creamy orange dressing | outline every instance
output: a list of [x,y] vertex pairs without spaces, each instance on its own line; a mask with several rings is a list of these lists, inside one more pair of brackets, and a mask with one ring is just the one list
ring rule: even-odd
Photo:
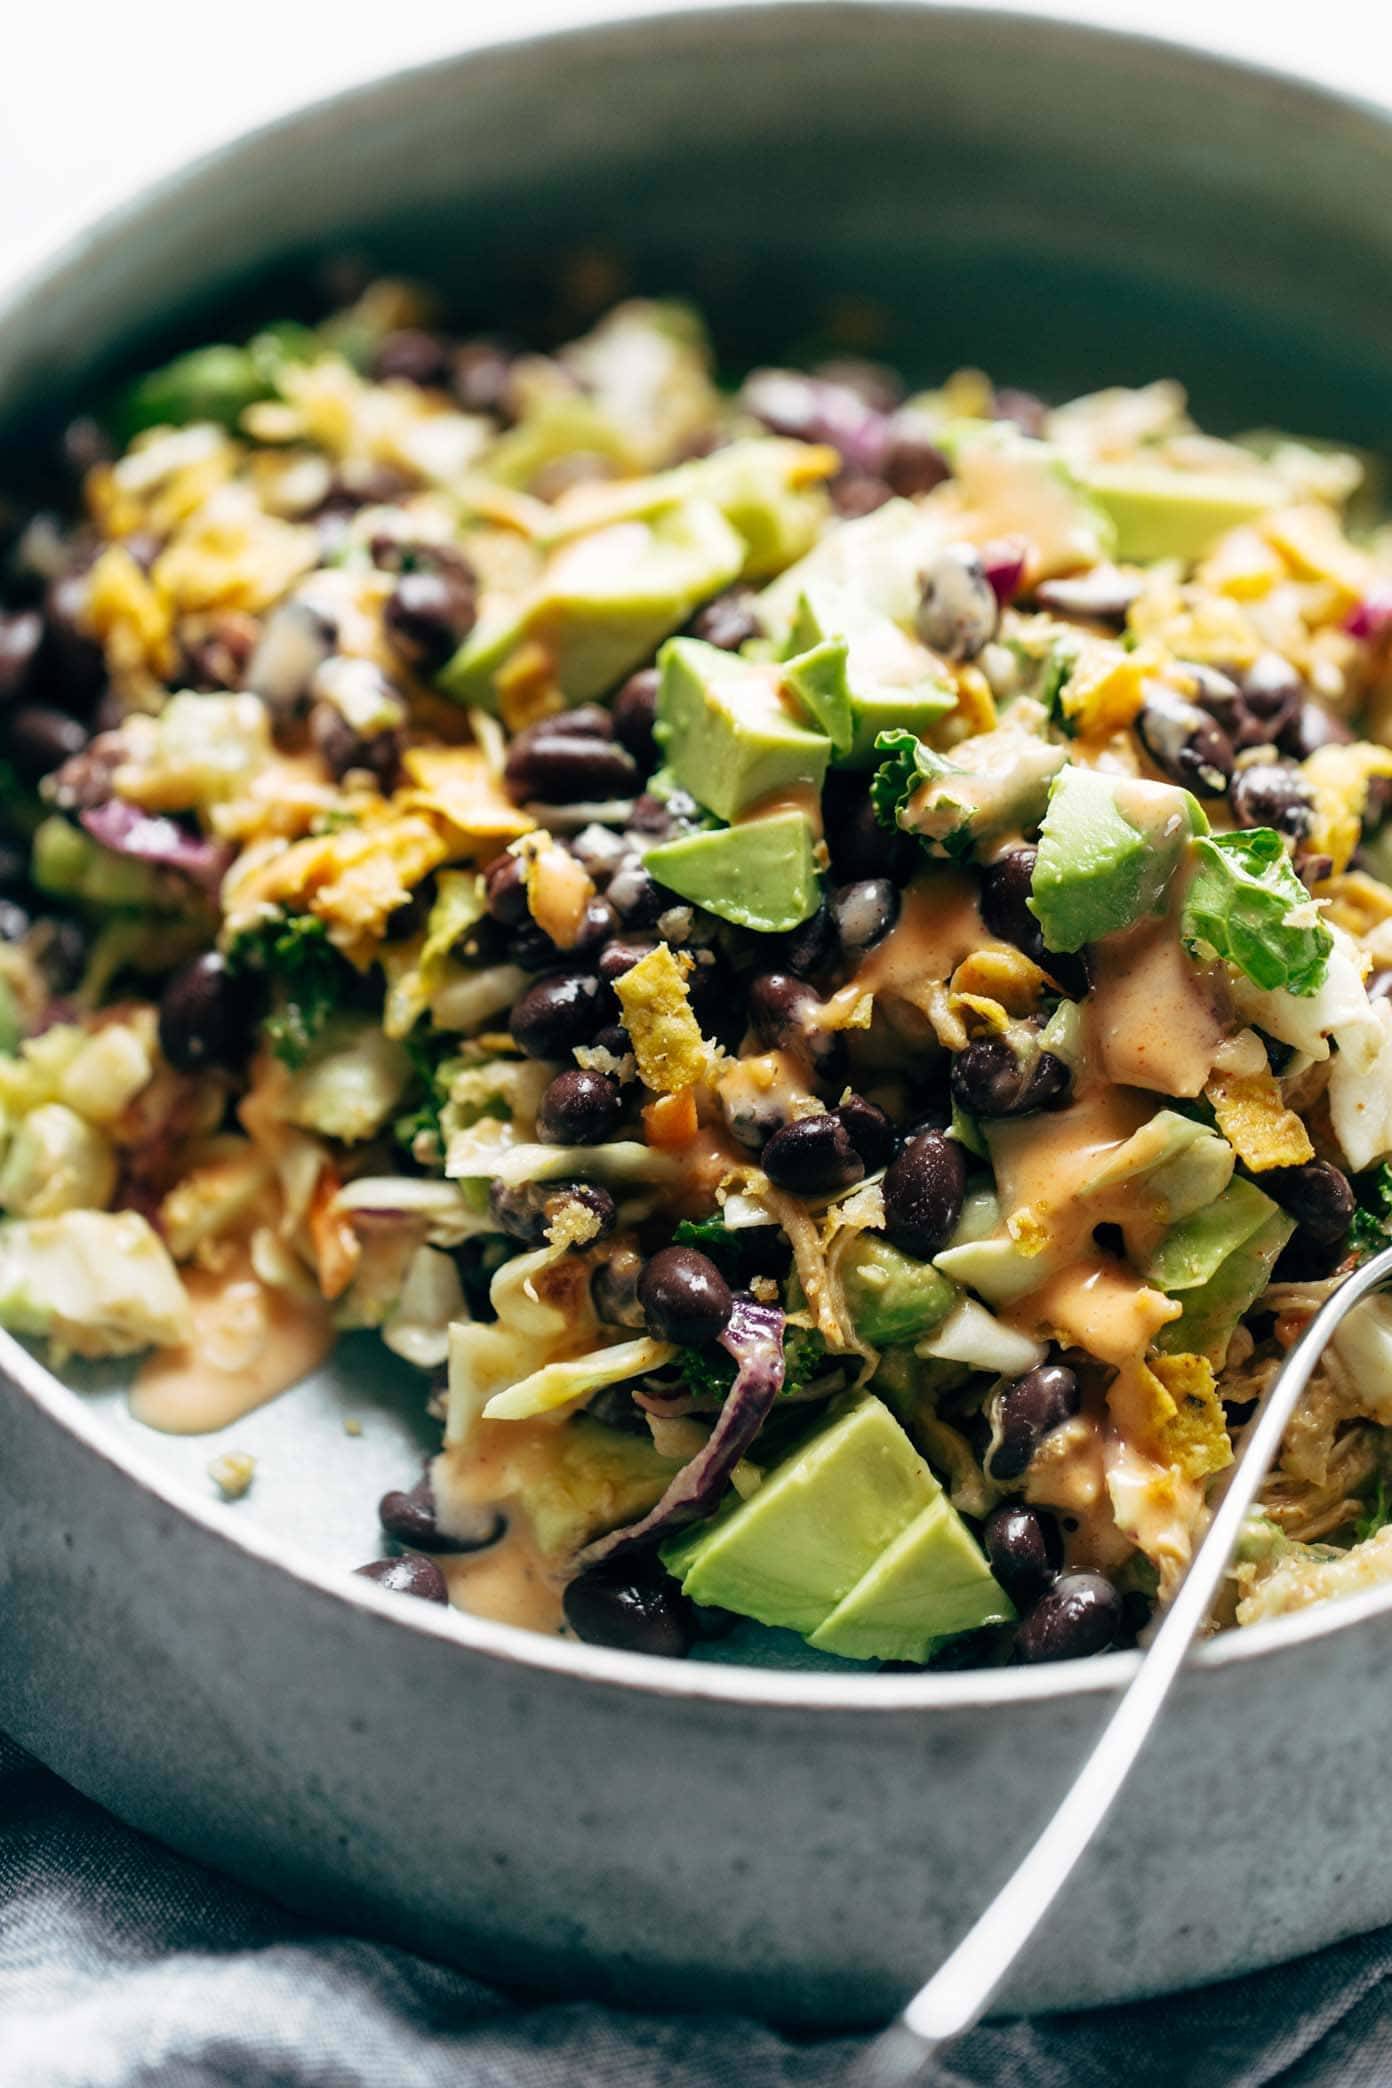
[[[1022,1207],[1063,1214],[1071,1201],[1101,1169],[1108,1156],[1135,1134],[1152,1114],[1154,1105],[1142,1095],[1116,1088],[1094,1088],[1067,1109],[1017,1120],[1001,1120],[991,1127],[990,1148],[1002,1210],[1008,1214]],[[1100,1221],[1092,1208],[1084,1220],[1087,1230]]]
[[139,1369],[130,1397],[131,1413],[144,1424],[165,1432],[199,1434],[223,1428],[290,1387],[322,1363],[333,1343],[334,1331],[327,1306],[294,1298],[259,1281],[242,1255],[229,1268],[215,1272],[194,1269],[184,1275],[195,1330],[189,1343],[151,1355]]
[[947,981],[964,957],[976,950],[1006,948],[989,934],[981,918],[973,881],[954,869],[921,871],[907,887],[897,924],[863,960],[844,994],[857,996],[867,991],[900,997],[916,1005],[933,985]]
[[1161,1327],[1180,1315],[1180,1304],[1146,1285],[1119,1263],[1099,1254],[1088,1254],[1044,1280],[1041,1285],[1001,1313],[1003,1320],[1036,1339],[1056,1338],[1063,1346],[1077,1346],[1120,1371],[1143,1356]]
[[811,784],[789,784],[778,788],[747,806],[738,814],[732,823],[736,826],[790,811],[799,812],[807,818],[815,837],[820,838],[823,831],[822,801],[820,792]]
[[565,1629],[560,1585],[547,1568],[526,1531],[514,1523],[497,1543],[479,1552],[439,1557],[438,1563],[445,1577],[452,1605],[475,1615],[554,1636]]
[[1130,1554],[1131,1546],[1115,1527],[1107,1481],[1107,1432],[1104,1424],[1087,1412],[1073,1417],[1043,1437],[1022,1482],[1025,1498],[1033,1504],[1055,1508],[1065,1520],[1063,1531],[1066,1564],[1071,1568],[1104,1568],[1121,1564]]
[[1195,1097],[1201,1094],[1228,1026],[1221,1011],[1220,991],[1209,969],[1195,964],[1182,948],[1172,917],[1149,918],[1101,944],[1085,1012],[1087,1042],[1109,1080],[1172,1096]]

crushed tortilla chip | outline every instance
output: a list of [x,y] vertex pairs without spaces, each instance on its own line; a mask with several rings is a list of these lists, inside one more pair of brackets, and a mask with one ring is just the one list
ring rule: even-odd
[[1325,919],[1357,938],[1367,936],[1392,918],[1392,889],[1365,872],[1349,870],[1323,880],[1318,887],[1318,896],[1326,901]]
[[1264,537],[1282,555],[1293,574],[1299,579],[1326,582],[1351,604],[1365,593],[1373,576],[1370,558],[1347,539],[1335,510],[1315,502],[1279,509],[1263,518],[1259,526]]
[[957,705],[949,715],[954,740],[995,730],[999,721],[996,703],[989,683],[981,669],[972,664],[956,666],[952,671],[957,691]]
[[1255,528],[1245,525],[1226,532],[1197,569],[1196,577],[1201,585],[1240,601],[1262,599],[1286,579],[1286,568],[1273,546]]
[[1011,1016],[1022,1017],[1035,1012],[1047,984],[1045,973],[1021,951],[999,948],[974,951],[958,965],[952,976],[951,987],[954,996],[982,996],[1004,1009]]
[[1314,795],[1314,816],[1306,845],[1312,853],[1330,857],[1334,874],[1345,871],[1361,839],[1361,824],[1367,805],[1369,783],[1374,777],[1392,776],[1392,750],[1363,741],[1331,743],[1314,751],[1301,766]]
[[1133,723],[1145,700],[1145,682],[1161,665],[1157,655],[1147,647],[1129,651],[1107,640],[1085,639],[1080,642],[1074,667],[1060,690],[1062,712],[1081,738],[1092,741],[1104,740]]
[[419,746],[406,749],[401,763],[410,786],[397,795],[403,809],[422,812],[446,823],[452,854],[495,854],[508,842],[529,832],[536,823],[507,798],[483,749],[469,746]]
[[655,1092],[672,1094],[701,1080],[708,1070],[709,1050],[690,1005],[687,984],[691,958],[674,953],[667,944],[660,944],[614,982],[642,1082]]
[[1242,667],[1252,664],[1262,649],[1261,641],[1237,601],[1200,587],[1179,584],[1163,567],[1155,570],[1128,614],[1128,629],[1135,638],[1159,645],[1178,659],[1206,664]]
[[525,838],[516,851],[524,865],[528,907],[534,921],[562,949],[573,949],[584,925],[588,904],[595,895],[595,884],[576,857],[548,835],[535,835]]
[[1184,1477],[1194,1482],[1225,1468],[1232,1460],[1232,1448],[1213,1369],[1206,1357],[1185,1353],[1152,1358],[1145,1367],[1149,1376],[1157,1380],[1171,1410],[1164,1418],[1159,1429],[1161,1447],[1166,1462],[1178,1468]]
[[1010,1214],[1006,1222],[1009,1236],[1025,1257],[1032,1258],[1043,1252],[1054,1242],[1055,1236],[1046,1221],[1031,1206],[1022,1206]]
[[177,661],[169,605],[128,550],[117,543],[106,548],[96,560],[88,577],[84,619],[88,628],[101,643],[111,672],[118,675],[143,667],[162,678],[173,675]]
[[313,527],[283,521],[262,511],[248,486],[233,482],[220,487],[170,540],[152,567],[151,580],[179,614],[223,608],[258,612],[270,606],[317,563],[319,540]]
[[1268,1068],[1252,1074],[1213,1074],[1204,1090],[1221,1130],[1244,1164],[1255,1173],[1281,1167],[1302,1165],[1314,1158],[1314,1149],[1303,1121],[1285,1105],[1278,1082]]
[[321,1169],[311,1200],[307,1216],[307,1226],[314,1253],[322,1295],[330,1300],[341,1296],[352,1280],[362,1255],[361,1243],[348,1216],[336,1203],[341,1181],[333,1168],[326,1166]]
[[360,823],[331,833],[305,837],[279,849],[263,842],[258,859],[249,865],[245,855],[231,873],[223,895],[227,929],[233,935],[262,917],[267,907],[314,915],[325,923],[330,940],[357,964],[368,963],[392,913],[407,902],[420,881],[447,858],[448,848],[435,826],[418,814],[399,814],[379,800],[370,802]]
[[686,1146],[695,1138],[698,1128],[698,1116],[693,1088],[687,1087],[672,1093],[662,1095],[644,1107],[642,1113],[646,1142],[652,1147],[672,1149]]
[[964,1031],[969,1037],[992,1033],[1003,1033],[1009,1028],[1010,1018],[1004,1006],[993,998],[978,994],[953,990],[948,996],[947,1005],[949,1013],[960,1021]]

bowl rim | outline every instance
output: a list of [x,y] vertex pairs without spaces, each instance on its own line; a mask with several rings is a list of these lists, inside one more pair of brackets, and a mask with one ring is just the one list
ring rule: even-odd
[[[0,1382],[15,1389],[55,1426],[153,1500],[219,1542],[301,1582],[312,1594],[359,1611],[369,1625],[403,1628],[490,1662],[555,1674],[572,1682],[747,1711],[751,1709],[879,1714],[963,1711],[1111,1694],[1129,1682],[1140,1658],[1134,1649],[1056,1664],[943,1672],[838,1675],[688,1661],[616,1650],[553,1637],[421,1601],[410,1603],[317,1558],[309,1546],[226,1515],[226,1504],[200,1497],[131,1442],[124,1441],[20,1341],[0,1328]],[[868,15],[902,26],[919,19],[990,28],[994,36],[1071,41],[1079,50],[1110,51],[1141,65],[1150,57],[1224,79],[1236,94],[1278,90],[1325,124],[1359,120],[1385,135],[1392,133],[1392,105],[1245,56],[1151,31],[1080,22],[1050,11],[905,0],[680,0],[654,14],[645,0],[613,0],[581,22],[465,37],[428,57],[290,104],[250,126],[232,127],[205,150],[133,179],[101,210],[78,206],[17,250],[0,271],[0,331],[28,302],[192,184],[216,180],[235,161],[286,135],[424,84],[430,74],[507,58],[613,45],[627,36],[660,37],[797,30],[811,17],[837,19],[863,36]],[[1194,1651],[1193,1669],[1210,1676],[1339,1636],[1392,1611],[1392,1582],[1207,1640]]]

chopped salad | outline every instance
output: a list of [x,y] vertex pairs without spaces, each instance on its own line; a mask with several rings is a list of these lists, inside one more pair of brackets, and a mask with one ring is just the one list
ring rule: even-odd
[[[725,1634],[793,1633],[825,1660],[917,1665],[1050,1661],[1132,1642],[1182,1572],[1253,1403],[1322,1298],[1392,1231],[1392,558],[1373,460],[1274,432],[1208,437],[1171,381],[1047,405],[964,370],[921,392],[863,359],[757,371],[722,389],[699,318],[681,304],[628,301],[550,353],[445,330],[413,287],[378,280],[330,318],[184,354],[66,432],[69,508],[8,517],[0,637],[5,833],[0,859],[0,1323],[64,1358],[134,1357],[134,1409],[159,1427],[218,1428],[314,1368],[342,1329],[371,1329],[417,1372],[442,1448],[381,1503],[383,1586],[603,1643],[701,1657]],[[1392,1302],[1368,1301],[1333,1342],[1236,1559],[1220,1623],[1245,1624],[1392,1574]],[[230,1499],[255,1483],[240,1454],[217,1481]]]

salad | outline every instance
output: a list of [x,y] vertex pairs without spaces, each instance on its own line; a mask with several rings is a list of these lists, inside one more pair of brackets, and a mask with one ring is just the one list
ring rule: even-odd
[[[65,434],[66,510],[9,514],[3,566],[0,973],[0,1324],[65,1358],[132,1357],[134,1411],[158,1428],[219,1429],[314,1369],[342,1329],[378,1329],[442,1425],[440,1453],[381,1502],[383,1586],[603,1643],[676,1654],[802,1641],[808,1659],[918,1665],[1053,1661],[1132,1642],[1182,1572],[1254,1401],[1321,1300],[1392,1228],[1392,553],[1371,460],[1269,431],[1224,441],[1199,432],[1175,383],[1103,390],[1054,408],[965,370],[922,392],[863,359],[757,371],[722,389],[699,318],[682,304],[627,301],[551,353],[443,330],[420,291],[378,280],[318,327],[283,324],[157,368]],[[1392,1574],[1392,1302],[1369,1301],[1336,1336],[1243,1542],[1219,1623],[1244,1625]],[[216,1466],[229,1496],[254,1482],[248,1456]]]

